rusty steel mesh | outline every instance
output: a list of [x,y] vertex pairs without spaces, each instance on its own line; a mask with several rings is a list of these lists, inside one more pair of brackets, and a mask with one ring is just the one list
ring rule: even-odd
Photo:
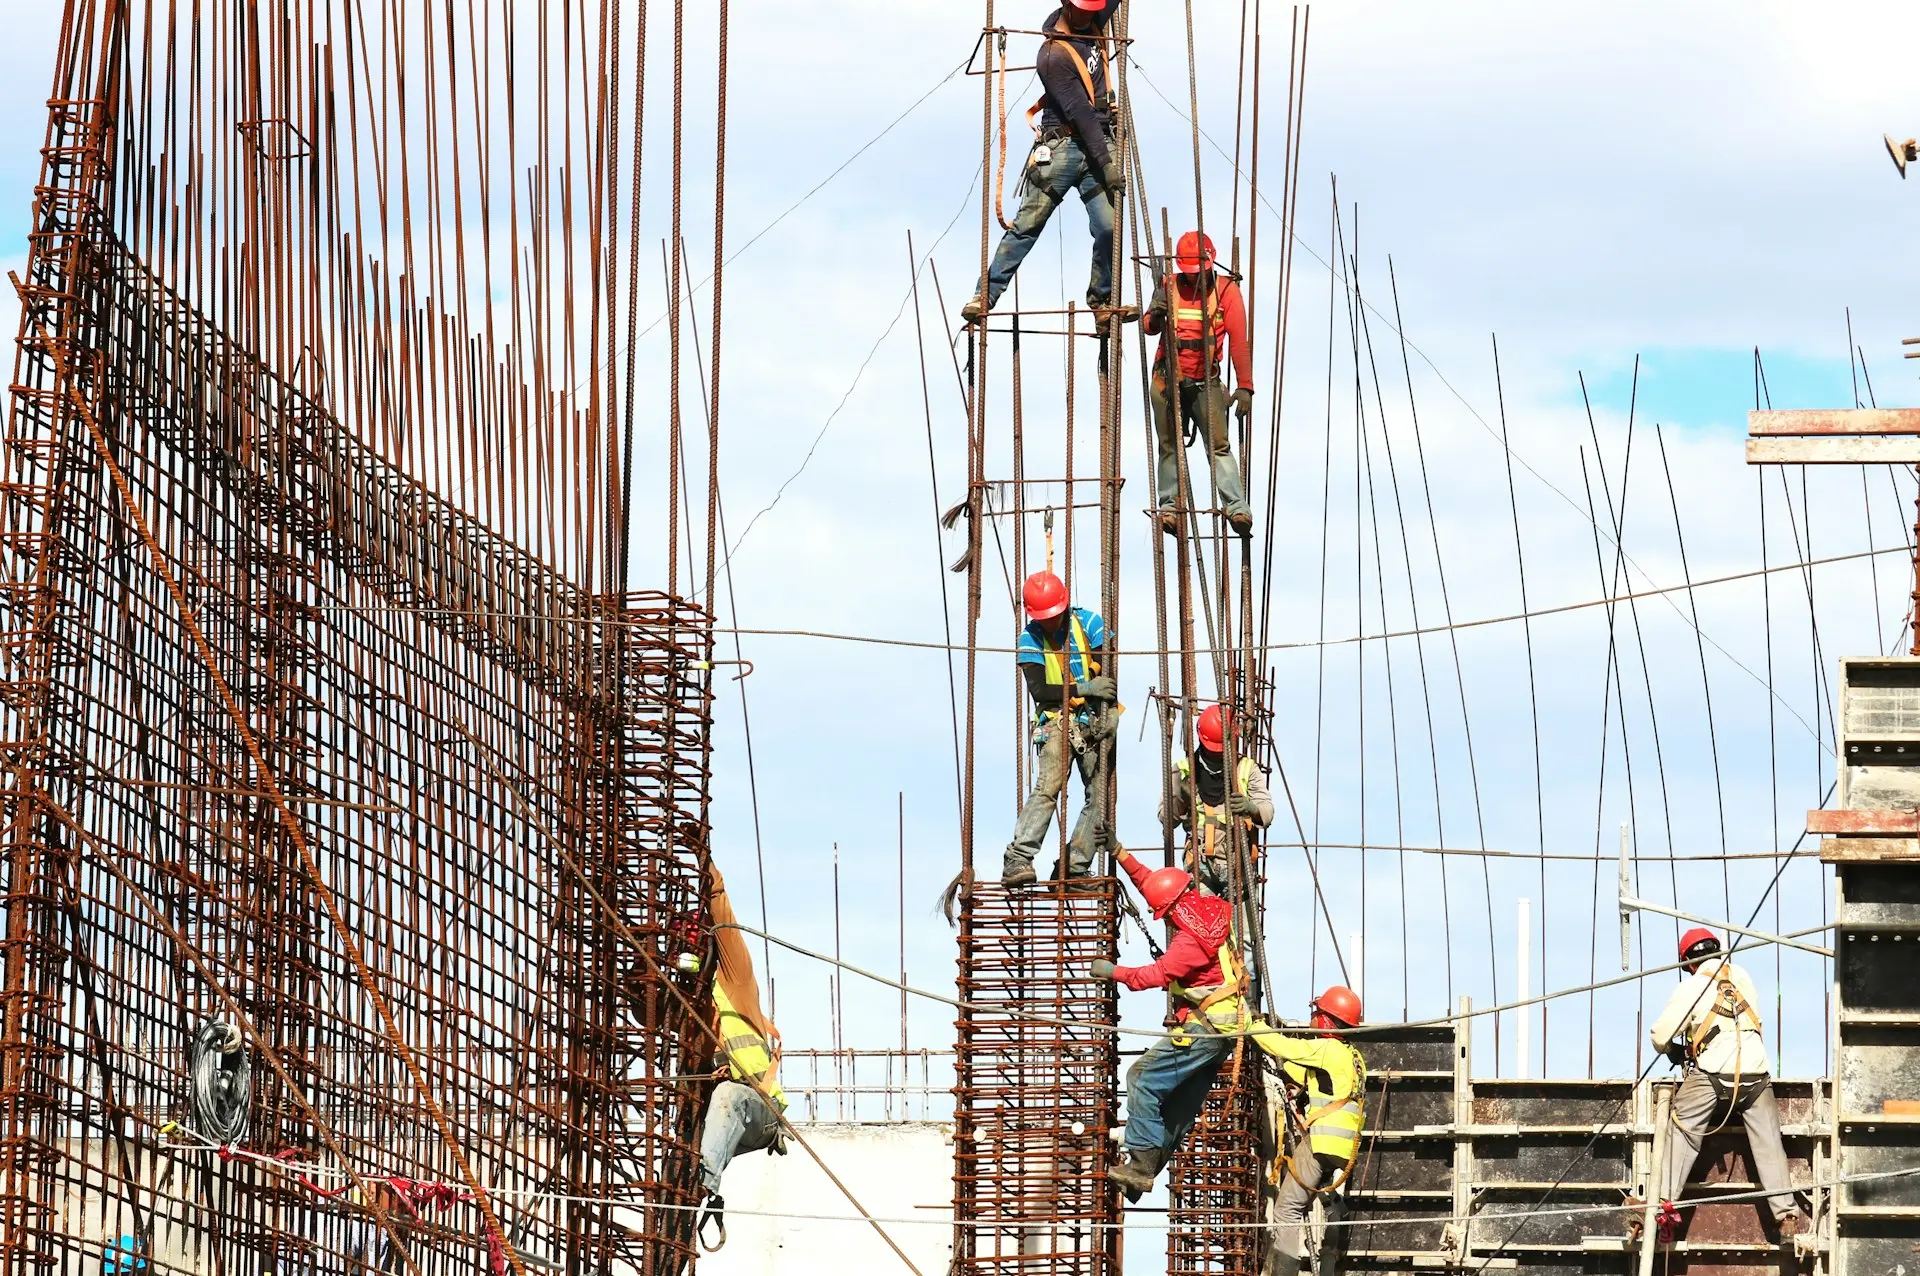
[[[556,1259],[574,1271],[680,1271],[690,1253],[694,1139],[708,1046],[695,1021],[706,989],[670,965],[700,905],[707,861],[710,616],[677,595],[625,588],[624,478],[611,422],[630,404],[633,377],[527,391],[522,354],[488,355],[475,317],[433,295],[444,192],[414,196],[423,225],[397,264],[365,235],[395,213],[352,180],[409,166],[408,156],[342,136],[380,104],[329,100],[336,90],[404,103],[398,71],[354,62],[348,5],[184,15],[174,6],[71,0],[36,196],[0,482],[0,753],[6,764],[4,1031],[0,1036],[0,1271],[523,1271]],[[208,1020],[236,1028],[252,1077],[243,1135],[217,1139],[193,1100],[188,1044]],[[413,165],[423,188],[459,139]],[[611,282],[590,301],[595,318],[614,308]],[[616,22],[599,53],[625,51]],[[397,62],[432,57],[396,42]]]

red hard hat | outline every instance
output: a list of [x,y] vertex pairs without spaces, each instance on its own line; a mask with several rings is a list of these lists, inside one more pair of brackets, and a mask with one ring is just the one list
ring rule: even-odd
[[1177,268],[1181,274],[1190,275],[1213,268],[1216,259],[1214,245],[1209,237],[1194,231],[1183,233],[1177,244],[1176,253]]
[[1210,706],[1199,715],[1196,725],[1196,732],[1202,747],[1214,752],[1222,752],[1224,748],[1224,737],[1231,721],[1230,716],[1223,706],[1217,703]]
[[1063,613],[1068,607],[1068,593],[1064,582],[1056,575],[1048,570],[1030,575],[1023,586],[1023,602],[1026,613],[1031,620],[1043,620],[1050,619]]
[[[1695,927],[1684,933],[1679,940],[1678,949],[1679,957],[1683,962],[1712,955],[1721,951],[1720,941],[1713,931],[1704,927]],[[1697,947],[1702,947],[1702,951],[1697,953],[1692,951]]]
[[1065,0],[1068,4],[1077,9],[1089,12],[1099,12],[1106,7],[1107,0]]
[[1345,1027],[1357,1027],[1363,1020],[1363,1011],[1361,999],[1353,990],[1345,986],[1334,985],[1328,988],[1310,1004],[1312,1009],[1320,1015],[1336,1021]]
[[1149,906],[1155,919],[1163,918],[1177,900],[1192,886],[1191,876],[1184,870],[1170,866],[1157,869],[1150,872],[1141,887],[1141,894]]

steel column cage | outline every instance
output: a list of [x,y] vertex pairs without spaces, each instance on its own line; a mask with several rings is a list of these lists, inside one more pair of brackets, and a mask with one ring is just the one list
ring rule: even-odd
[[[681,1272],[690,1258],[695,1139],[708,1042],[693,1020],[706,989],[666,974],[670,932],[701,905],[707,862],[711,617],[668,594],[592,595],[376,455],[347,422],[202,314],[115,236],[111,100],[53,101],[31,239],[0,493],[0,734],[6,925],[0,1035],[0,1273],[150,1270],[466,1271],[548,1257],[578,1272]],[[235,1157],[208,1146],[189,1105],[186,1042],[206,1017],[242,1026],[256,1083],[249,1130]],[[479,1185],[505,1231],[492,1232],[471,1200],[402,1207],[403,1184],[339,1193],[345,1175]],[[368,986],[389,1005],[399,1036],[386,1031]],[[365,961],[351,961],[335,910]]]

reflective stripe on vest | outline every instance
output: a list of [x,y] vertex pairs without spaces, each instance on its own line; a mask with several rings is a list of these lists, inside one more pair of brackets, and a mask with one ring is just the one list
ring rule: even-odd
[[[1043,636],[1041,640],[1047,684],[1051,686],[1063,686],[1069,679],[1070,652],[1078,651],[1084,668],[1091,657],[1088,637],[1077,615],[1070,610],[1068,644],[1058,647],[1054,646]],[[1036,715],[1041,721],[1059,712],[1059,706],[1037,707]]]
[[788,1106],[782,1088],[771,1076],[775,1061],[765,1038],[743,1017],[736,1012],[727,997],[716,984],[713,994],[719,1019],[718,1028],[729,1077],[752,1085],[776,1102],[783,1111]]
[[1222,972],[1223,982],[1216,987],[1186,988],[1174,982],[1170,989],[1203,1014],[1212,1026],[1231,1030],[1244,1027],[1249,1020],[1242,996],[1247,984],[1247,976],[1234,954],[1234,940],[1230,933],[1228,940],[1216,951],[1216,959]]
[[[1226,829],[1230,817],[1226,805],[1209,805],[1199,800],[1196,792],[1195,800],[1199,813],[1196,825],[1202,836],[1204,853],[1209,858],[1217,858],[1219,834]],[[1254,764],[1251,758],[1241,758],[1236,769],[1236,790],[1242,797],[1249,793]],[[1175,766],[1176,773],[1182,783],[1187,782],[1192,774],[1191,762],[1184,757],[1177,760]],[[1251,817],[1243,817],[1241,823],[1250,836],[1257,827]],[[1250,851],[1257,854],[1259,844],[1250,842]]]
[[[1181,351],[1204,351],[1209,331],[1214,344],[1212,367],[1217,368],[1224,364],[1227,351],[1228,335],[1220,316],[1219,290],[1216,284],[1210,283],[1204,305],[1176,305],[1173,311],[1175,346]],[[1178,284],[1174,294],[1178,296]]]
[[1356,1153],[1363,1122],[1362,1097],[1365,1092],[1365,1066],[1363,1057],[1357,1049],[1344,1043],[1352,1064],[1352,1092],[1346,1100],[1335,1101],[1332,1092],[1332,1081],[1323,1070],[1289,1062],[1282,1066],[1287,1079],[1307,1090],[1309,1107],[1303,1118],[1311,1137],[1311,1147],[1314,1152],[1349,1160]]

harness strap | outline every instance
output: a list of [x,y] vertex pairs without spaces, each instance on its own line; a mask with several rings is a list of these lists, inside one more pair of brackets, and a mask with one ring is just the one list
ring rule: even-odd
[[[1043,45],[1057,43],[1064,46],[1078,73],[1090,103],[1098,104],[1098,96],[1095,91],[1089,66],[1071,38],[1058,34],[1051,34],[1043,41]],[[1044,93],[1026,113],[1026,121],[1037,135],[1040,131],[1037,121],[1044,110],[1046,99]],[[1104,30],[1098,38],[1104,47],[1111,41]]]

